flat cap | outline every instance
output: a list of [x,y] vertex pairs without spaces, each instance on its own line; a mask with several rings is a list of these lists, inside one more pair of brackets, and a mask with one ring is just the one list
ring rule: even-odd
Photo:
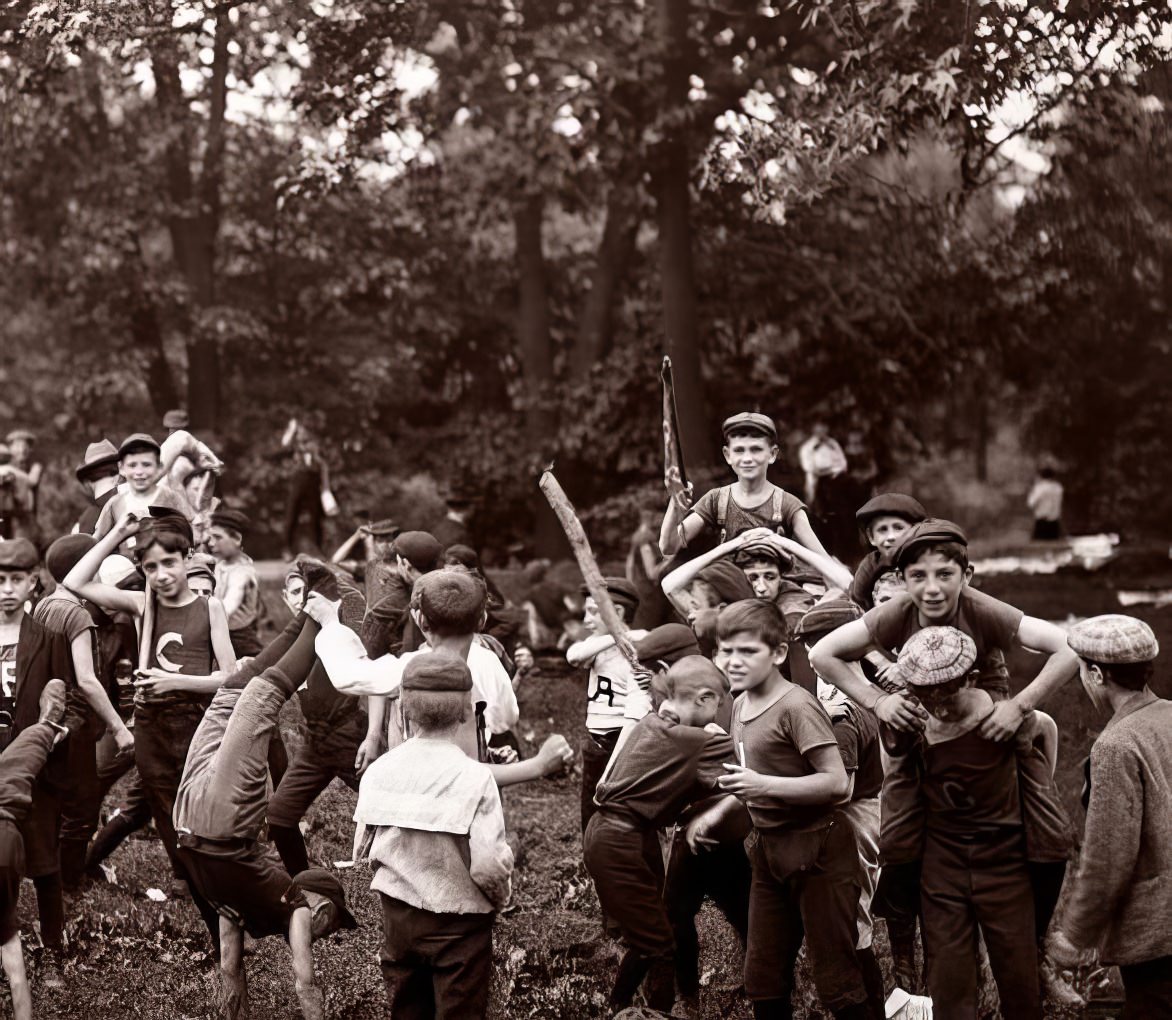
[[973,639],[955,627],[927,627],[913,634],[904,645],[898,656],[899,675],[910,685],[926,687],[940,685],[967,675],[976,661],[977,651]]
[[777,443],[777,430],[774,422],[769,416],[756,412],[746,412],[736,413],[725,420],[722,425],[722,435],[727,438],[734,431],[754,431]]
[[[638,590],[626,577],[616,576],[608,576],[603,578],[604,585],[612,600],[621,603],[629,610],[638,606],[640,600]],[[580,593],[587,596],[591,595],[588,586],[584,583],[580,587]]]
[[153,449],[157,454],[161,452],[161,446],[147,433],[134,433],[125,438],[119,448],[118,452],[120,457],[126,456],[130,453]]
[[467,663],[457,657],[444,653],[429,652],[413,656],[403,671],[400,687],[402,691],[465,692],[472,690],[472,677]]
[[36,548],[29,539],[21,538],[11,540],[0,541],[0,569],[6,570],[27,571],[33,570],[38,566],[39,558]]
[[22,440],[30,443],[35,441],[35,434],[30,430],[26,428],[17,428],[10,431],[6,437],[6,441],[10,444]]
[[221,508],[216,509],[211,515],[210,522],[212,526],[226,528],[237,532],[242,535],[247,533],[251,527],[250,517],[238,509],[226,508]]
[[188,428],[189,422],[189,416],[187,411],[183,409],[173,409],[165,412],[162,423],[165,428],[178,430]]
[[927,544],[944,543],[955,543],[968,547],[967,537],[961,528],[953,522],[942,519],[929,517],[915,524],[900,535],[891,553],[891,560],[894,565],[902,568],[910,561],[917,549]]
[[689,626],[679,623],[669,623],[654,628],[643,638],[634,642],[634,647],[640,662],[647,663],[658,661],[671,664],[687,656],[695,656],[701,654],[695,635]]
[[96,543],[94,536],[83,534],[59,536],[47,549],[45,557],[46,568],[55,581],[60,583],[70,571]]
[[787,553],[768,541],[760,540],[743,545],[735,554],[733,560],[739,567],[756,560],[768,560],[776,563],[782,573],[789,573],[794,567],[794,559]]
[[859,528],[865,528],[874,519],[883,516],[896,516],[914,524],[924,520],[929,516],[924,507],[913,497],[900,493],[883,493],[873,497],[856,511],[855,518]]
[[384,538],[394,538],[401,533],[401,529],[393,520],[388,518],[369,524],[365,526],[365,531],[373,537]]
[[394,552],[409,562],[415,569],[425,573],[437,568],[443,550],[441,545],[429,532],[419,531],[406,531],[400,533],[394,540]]
[[186,561],[186,575],[188,579],[195,577],[204,577],[215,583],[215,559],[205,554],[194,554]]
[[861,618],[862,610],[846,597],[840,596],[819,601],[801,617],[794,631],[794,636],[807,640],[830,632],[845,624]]
[[118,449],[107,439],[103,438],[100,442],[89,443],[82,461],[75,470],[76,477],[80,480],[105,469],[116,472],[116,466],[120,456]]
[[1127,664],[1153,661],[1158,656],[1159,646],[1154,632],[1148,624],[1136,618],[1120,614],[1107,614],[1086,619],[1074,625],[1068,633],[1068,642],[1073,651],[1081,658],[1101,664]]
[[338,928],[355,929],[359,926],[346,904],[344,887],[336,877],[323,869],[308,869],[299,873],[292,879],[291,888],[324,896],[338,909]]

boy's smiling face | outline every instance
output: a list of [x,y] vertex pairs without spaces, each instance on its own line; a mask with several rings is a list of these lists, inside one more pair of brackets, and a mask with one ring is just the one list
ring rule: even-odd
[[773,649],[754,631],[742,631],[720,639],[717,653],[713,661],[727,674],[733,694],[755,689],[767,680],[773,672],[785,659],[787,647],[784,643]]
[[158,474],[159,468],[159,459],[157,454],[152,451],[140,451],[127,454],[120,460],[120,473],[130,486],[133,491],[140,493],[147,492],[153,484]]
[[778,446],[770,442],[765,436],[758,434],[736,435],[729,437],[723,449],[724,458],[742,482],[755,481],[764,477],[769,465],[776,461],[779,450]]
[[931,623],[941,623],[948,620],[955,614],[961,591],[973,574],[971,565],[966,567],[938,552],[927,550],[902,569],[907,590],[922,617]]
[[883,515],[873,519],[867,528],[867,537],[871,545],[882,553],[887,554],[893,548],[900,535],[911,527],[910,523],[901,517],[890,515]]

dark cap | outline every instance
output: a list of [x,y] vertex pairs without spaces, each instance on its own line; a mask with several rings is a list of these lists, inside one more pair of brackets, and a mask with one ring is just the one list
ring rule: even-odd
[[96,545],[96,541],[91,535],[77,534],[58,537],[49,547],[45,556],[45,566],[55,581],[60,583],[74,566]]
[[912,559],[916,551],[925,545],[940,543],[954,543],[967,547],[967,537],[959,526],[950,521],[936,518],[927,518],[914,525],[900,535],[891,553],[891,561],[896,566],[902,568]]
[[715,561],[702,569],[694,579],[708,584],[713,588],[722,603],[726,604],[755,598],[755,594],[743,571],[726,557]]
[[166,534],[172,534],[185,538],[188,545],[194,545],[194,537],[191,525],[184,514],[170,507],[153,505],[148,508],[150,517],[140,518],[140,538],[136,539],[135,548],[136,556],[144,549],[149,547],[154,538]]
[[161,454],[161,447],[149,434],[141,433],[134,433],[124,439],[118,450],[120,458],[132,453],[152,450],[157,454]]
[[337,908],[338,918],[337,928],[355,929],[359,926],[346,904],[344,888],[336,877],[323,869],[309,869],[298,873],[292,880],[291,887],[303,892],[311,892],[324,896]]
[[700,655],[700,649],[695,636],[690,627],[679,623],[668,623],[652,629],[645,637],[634,642],[634,647],[639,661],[646,664],[658,661],[671,664],[687,656]]
[[187,560],[186,567],[186,575],[188,579],[195,577],[205,577],[215,583],[215,559],[209,555],[196,553]]
[[226,528],[242,535],[246,534],[250,530],[251,524],[249,517],[240,510],[228,508],[218,508],[211,515],[210,522],[212,526]]
[[118,449],[107,439],[103,438],[100,442],[90,443],[87,447],[82,461],[75,470],[76,477],[82,481],[93,475],[100,474],[117,474],[117,461],[121,458]]
[[734,431],[751,431],[756,432],[776,443],[778,438],[775,424],[769,416],[756,412],[740,412],[729,417],[722,423],[722,434],[726,438]]
[[472,689],[472,677],[467,663],[452,655],[436,651],[414,655],[403,671],[400,687],[402,691],[466,692]]
[[39,559],[36,548],[28,539],[22,538],[12,540],[0,541],[0,569],[5,570],[30,571],[35,569],[39,563]]
[[862,610],[846,597],[836,597],[819,602],[804,613],[794,630],[794,636],[806,640],[821,636],[862,617]]
[[770,542],[762,540],[744,544],[733,556],[733,560],[736,565],[742,567],[751,562],[759,560],[767,560],[776,563],[782,573],[788,573],[794,569],[794,560],[790,555]]
[[418,571],[426,572],[437,569],[443,549],[439,542],[429,533],[422,531],[406,531],[400,533],[394,540],[394,552],[405,559]]
[[912,497],[901,493],[883,493],[872,498],[856,511],[855,518],[859,527],[864,529],[876,518],[883,516],[892,516],[901,518],[912,524],[925,520],[928,516],[924,507]]
[[[638,606],[640,600],[638,590],[626,577],[616,576],[603,577],[604,585],[613,602],[623,605],[629,617]],[[584,582],[580,587],[580,593],[586,596],[591,595],[588,587]]]
[[173,409],[166,412],[163,418],[163,425],[165,428],[178,430],[187,428],[189,424],[189,416],[186,410],[182,409]]

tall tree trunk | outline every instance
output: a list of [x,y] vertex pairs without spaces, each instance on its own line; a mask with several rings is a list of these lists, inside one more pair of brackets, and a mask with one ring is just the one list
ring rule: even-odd
[[665,352],[671,356],[684,453],[690,460],[708,463],[715,449],[708,430],[708,418],[700,367],[695,278],[690,221],[690,163],[687,143],[685,110],[689,85],[687,19],[687,0],[657,0],[659,39],[663,55],[663,87],[665,140],[656,152],[654,177],[659,235],[661,286],[664,316]]
[[578,380],[585,379],[593,367],[609,353],[613,340],[614,307],[619,297],[620,285],[629,267],[640,222],[637,191],[626,182],[615,182],[608,196],[605,224],[591,277],[591,284],[583,303],[576,342],[570,356],[570,376]]
[[[554,376],[547,279],[542,238],[544,198],[538,191],[521,195],[514,206],[515,254],[519,282],[517,328],[526,396],[526,428],[534,442],[537,461],[533,466],[540,470],[554,453],[556,440],[556,419],[549,398]],[[543,499],[535,499],[536,514],[534,543],[537,554],[551,556],[564,555],[565,541],[556,517]]]

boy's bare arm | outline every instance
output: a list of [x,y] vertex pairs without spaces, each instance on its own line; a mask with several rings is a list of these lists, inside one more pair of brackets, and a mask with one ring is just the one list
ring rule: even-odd
[[386,751],[386,714],[388,710],[388,698],[380,696],[367,696],[366,701],[368,720],[367,733],[356,754],[355,771],[359,776]]
[[805,757],[815,771],[809,775],[798,777],[768,776],[738,765],[726,764],[727,775],[718,781],[722,789],[745,801],[773,800],[796,805],[818,805],[838,803],[849,793],[850,783],[837,744],[818,747],[806,752]]
[[[127,513],[75,564],[62,581],[63,586],[78,596],[91,602],[108,611],[126,611],[139,617],[143,615],[145,600],[144,593],[127,591],[95,581],[94,578],[106,557],[114,553],[121,542],[138,531],[138,523]],[[112,500],[105,505],[107,509],[113,504]]]
[[674,555],[682,546],[691,542],[700,532],[704,525],[703,519],[693,511],[684,514],[674,499],[670,499],[661,528],[659,539],[659,551],[665,558]]
[[1024,647],[1049,654],[1049,658],[1033,681],[1013,698],[997,703],[992,714],[982,724],[981,735],[989,739],[1004,741],[1010,739],[1020,726],[1026,714],[1039,706],[1078,672],[1078,658],[1067,643],[1065,632],[1058,626],[1030,616],[1023,616],[1016,637]]
[[615,640],[609,633],[603,633],[586,638],[571,645],[566,651],[566,659],[569,664],[576,667],[583,667],[589,664],[600,653],[615,645]]
[[228,620],[223,604],[215,596],[208,598],[209,627],[212,650],[219,670],[225,674],[233,673],[238,665],[231,641]]
[[835,587],[847,592],[850,588],[853,576],[848,568],[833,557],[810,548],[800,542],[772,533],[768,540],[789,554],[798,557],[818,571],[829,587]]
[[14,1020],[33,1020],[32,1001],[27,978],[20,934],[18,930],[0,949],[0,960],[9,985]]
[[829,554],[817,537],[804,510],[799,510],[792,516],[791,529],[795,541],[806,548],[824,557],[829,558]]
[[93,646],[90,632],[87,630],[73,639],[70,646],[75,675],[80,689],[87,702],[115,739],[119,753],[127,753],[133,750],[134,738],[111,704],[107,693],[96,677],[93,660]]
[[289,939],[295,983],[295,988],[304,1020],[323,1020],[325,1013],[322,989],[316,985],[312,954],[312,916],[308,907],[300,907],[294,911],[290,920]]

